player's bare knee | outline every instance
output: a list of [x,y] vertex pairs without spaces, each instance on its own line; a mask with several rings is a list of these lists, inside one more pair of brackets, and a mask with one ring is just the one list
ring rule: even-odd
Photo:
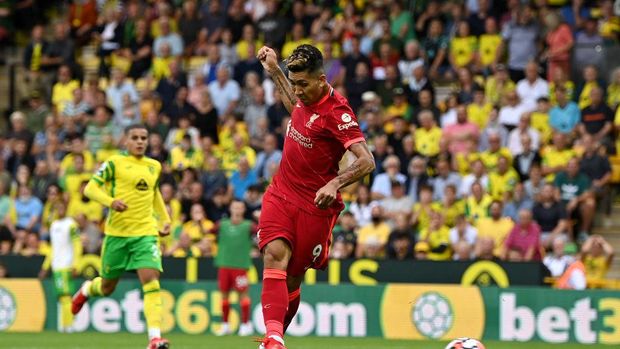
[[290,258],[290,249],[284,241],[280,240],[276,240],[269,243],[265,248],[263,254],[263,259],[265,268],[271,268],[283,270],[286,270],[287,265]]
[[110,284],[102,283],[101,289],[103,296],[107,296],[111,295],[114,291],[116,286],[116,284]]

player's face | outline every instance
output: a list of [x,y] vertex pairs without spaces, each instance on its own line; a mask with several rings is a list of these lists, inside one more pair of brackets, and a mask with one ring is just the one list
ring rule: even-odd
[[317,75],[305,71],[303,72],[289,72],[288,76],[292,86],[293,91],[298,99],[308,106],[319,101],[324,95],[327,84],[326,77],[324,74]]
[[138,156],[143,156],[145,153],[148,141],[148,131],[145,129],[133,129],[128,132],[127,137],[126,144],[127,150],[131,155]]

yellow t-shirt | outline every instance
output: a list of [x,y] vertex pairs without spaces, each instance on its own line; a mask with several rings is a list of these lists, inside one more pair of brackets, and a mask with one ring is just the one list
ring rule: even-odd
[[200,226],[195,222],[191,220],[183,224],[182,229],[185,234],[186,232],[194,243],[199,241],[208,234],[212,234],[212,231],[214,227],[214,223],[208,219],[204,219],[200,222]]
[[123,200],[128,208],[123,212],[118,212],[110,209],[107,217],[105,231],[106,235],[125,237],[131,237],[153,235],[158,235],[159,226],[154,208],[155,193],[159,190],[158,185],[162,165],[157,161],[147,157],[137,158],[124,152],[122,154],[114,155],[101,165],[97,172],[91,179],[100,185],[104,185],[103,189],[113,198]]
[[73,91],[81,85],[77,80],[72,80],[65,84],[58,82],[53,85],[52,96],[52,103],[55,108],[59,114],[63,114],[62,113],[65,107],[65,103],[71,102],[73,99]]
[[77,198],[81,197],[80,188],[82,181],[89,181],[93,174],[84,172],[79,174],[71,174],[65,175],[63,179],[60,183],[64,192],[68,193],[70,199]]
[[607,88],[607,104],[612,108],[620,104],[620,84],[611,83]]
[[201,150],[197,150],[192,148],[191,147],[189,151],[185,152],[183,150],[180,146],[175,146],[170,152],[170,165],[173,170],[183,170],[187,168],[191,168],[198,169],[202,167],[203,163],[203,155]]
[[442,136],[442,132],[440,128],[434,125],[429,131],[424,128],[420,128],[416,129],[414,134],[416,150],[421,154],[425,156],[432,157],[437,155],[440,151],[440,141]]
[[609,268],[607,261],[607,257],[603,255],[596,257],[590,255],[586,255],[583,260],[586,271],[586,276],[588,279],[599,280],[605,279],[607,273]]
[[430,232],[428,228],[420,230],[420,240],[425,240],[429,243],[430,249],[438,248],[443,244],[449,246],[442,252],[435,252],[429,251],[428,256],[428,260],[443,261],[451,260],[450,259],[452,252],[450,248],[449,229],[447,226],[442,226],[436,231]]
[[475,103],[470,103],[467,107],[468,120],[476,124],[481,130],[485,129],[488,122],[488,117],[491,112],[493,107],[491,103],[486,103],[481,106]]
[[99,203],[93,200],[89,200],[88,202],[83,202],[80,197],[75,197],[70,200],[67,209],[67,216],[77,218],[80,214],[84,214],[87,219],[92,222],[101,222],[103,218],[103,206]]
[[473,61],[477,49],[478,43],[476,36],[469,36],[467,37],[454,37],[450,42],[450,53],[454,60],[454,64],[458,67],[465,67]]
[[494,252],[495,256],[501,256],[504,249],[504,242],[507,237],[514,226],[514,222],[510,218],[506,217],[501,218],[497,221],[495,221],[490,217],[487,217],[477,220],[476,227],[478,231],[478,238],[491,237],[495,243]]
[[[424,229],[428,229],[430,225],[431,218],[429,213],[422,209],[422,205],[418,202],[418,203],[414,204],[412,211],[415,213],[420,212],[418,217],[417,230],[421,231]],[[432,212],[438,213],[442,213],[442,205],[437,202],[433,202],[430,207]]]
[[510,91],[514,91],[516,87],[515,83],[510,80],[507,81],[504,85],[500,87],[498,83],[495,78],[496,77],[491,76],[486,80],[485,87],[485,95],[488,101],[492,104],[501,104],[504,96]]
[[382,245],[384,245],[387,243],[391,229],[387,223],[383,222],[376,226],[373,224],[369,224],[360,228],[357,235],[357,242],[363,245],[368,243],[370,239],[376,239],[376,241]]
[[549,114],[537,111],[533,111],[531,115],[531,127],[538,131],[541,137],[541,144],[547,144],[551,138],[552,134],[552,130],[549,123]]
[[[571,81],[567,81],[564,83],[564,87],[566,90],[566,96],[568,100],[573,100],[574,95],[575,91],[575,86],[573,82]],[[556,87],[556,86],[555,82],[551,81],[549,84],[549,100],[551,105],[553,106],[557,105],[557,101],[555,93]]]
[[484,151],[479,155],[484,164],[486,168],[490,170],[494,170],[497,166],[498,161],[500,156],[505,156],[508,160],[509,164],[512,164],[512,154],[508,148],[502,147],[496,152],[492,152],[489,150]]
[[516,171],[511,168],[506,173],[502,175],[495,171],[491,172],[489,175],[489,192],[492,197],[497,200],[502,200],[505,193],[513,190],[515,186],[519,181],[519,177]]
[[222,169],[226,171],[227,175],[230,176],[238,167],[238,163],[239,159],[243,156],[247,159],[250,167],[254,167],[256,160],[256,152],[250,147],[246,146],[239,152],[230,150],[223,153],[222,165]]
[[121,152],[117,149],[115,148],[111,149],[107,149],[104,148],[97,150],[95,157],[98,164],[102,163],[112,156],[120,153]]
[[471,223],[476,223],[480,219],[489,216],[489,207],[493,201],[493,198],[488,194],[484,194],[480,202],[477,202],[473,196],[473,195],[468,197],[465,202],[465,214]]
[[172,222],[176,222],[180,221],[182,211],[182,207],[180,202],[178,199],[172,198],[168,204],[170,206],[170,210],[171,214],[170,214]]
[[594,81],[595,82],[589,82],[585,84],[581,93],[578,97],[579,97],[578,105],[580,109],[584,109],[585,108],[591,104],[590,97],[591,90],[599,86],[598,82]]
[[[74,172],[74,168],[75,154],[70,153],[65,155],[62,160],[59,167],[61,171],[65,174],[70,174]],[[87,150],[82,153],[84,160],[84,171],[89,172],[93,171],[94,165],[94,157],[90,151]]]
[[497,34],[481,34],[480,39],[479,49],[478,51],[482,65],[485,66],[492,64],[496,57],[498,49],[502,41],[501,35]]
[[312,40],[308,38],[303,38],[303,39],[296,41],[287,41],[284,45],[282,49],[281,54],[282,58],[286,58],[290,56],[295,49],[299,46],[305,44],[312,44]]
[[465,214],[465,202],[462,200],[457,200],[452,206],[448,207],[442,206],[442,211],[444,215],[444,224],[450,228],[455,226],[456,222],[456,218],[460,215]]
[[457,170],[463,177],[471,172],[471,166],[473,163],[481,158],[481,154],[477,152],[467,154],[461,153],[456,154],[456,160]]
[[[572,149],[566,149],[558,151],[555,147],[551,146],[543,148],[542,155],[542,165],[548,167],[555,168],[553,167],[563,166],[567,165],[570,160],[578,154]],[[549,174],[546,178],[547,181],[553,181],[556,175],[552,174]]]
[[[240,61],[246,60],[250,57],[250,53],[248,52],[250,45],[248,41],[245,40],[241,40],[237,43],[236,47],[237,55]],[[254,44],[254,48],[255,52],[253,53],[254,57],[258,51],[263,45],[263,41],[261,40],[256,40]]]
[[174,60],[174,57],[166,57],[168,58],[160,57],[154,57],[152,61],[152,71],[153,77],[157,80],[170,77],[171,73],[170,67],[170,63]]

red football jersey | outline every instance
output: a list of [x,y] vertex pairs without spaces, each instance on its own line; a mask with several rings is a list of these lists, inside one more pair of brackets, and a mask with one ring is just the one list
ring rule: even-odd
[[322,210],[316,207],[314,202],[317,191],[338,175],[339,163],[348,147],[352,144],[365,141],[355,115],[344,97],[330,87],[330,92],[320,101],[312,105],[305,105],[301,102],[297,102],[287,127],[282,158],[279,169],[268,189],[272,195],[279,196],[294,205],[313,214],[324,215],[332,215],[341,211],[344,207],[340,194],[337,199],[328,210]]

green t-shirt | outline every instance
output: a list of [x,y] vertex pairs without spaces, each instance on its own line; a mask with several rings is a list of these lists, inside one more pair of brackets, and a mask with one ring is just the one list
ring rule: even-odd
[[556,175],[554,183],[557,188],[559,188],[562,201],[566,203],[567,202],[579,196],[590,189],[591,183],[588,177],[584,173],[579,173],[575,178],[570,178],[566,172],[562,172]]
[[245,220],[236,225],[232,223],[230,219],[222,219],[220,223],[218,237],[218,252],[215,258],[215,265],[218,267],[247,269],[251,266],[250,252],[252,245],[252,239],[251,235],[252,225],[251,221]]

